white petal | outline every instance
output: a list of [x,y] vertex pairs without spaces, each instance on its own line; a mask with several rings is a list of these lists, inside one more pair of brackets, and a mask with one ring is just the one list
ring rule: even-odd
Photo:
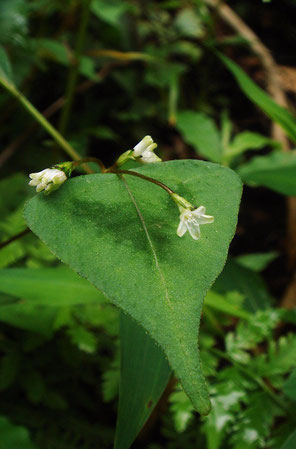
[[56,170],[56,172],[52,178],[52,182],[55,184],[57,184],[61,185],[63,183],[67,180],[67,176],[66,175],[63,171],[59,170]]
[[200,207],[193,211],[192,210],[192,214],[198,223],[199,224],[208,224],[213,222],[214,221],[214,217],[212,216],[205,215],[205,212],[206,210],[204,206],[200,206]]
[[180,222],[177,230],[177,234],[180,238],[181,237],[186,233],[187,229],[187,227],[184,220],[182,219],[180,219]]
[[192,214],[198,217],[201,215],[203,215],[205,213],[206,209],[204,206],[201,206],[199,207],[193,211],[192,210]]
[[158,145],[155,143],[150,144],[146,149],[145,152],[152,152],[156,149]]
[[39,180],[33,179],[28,183],[28,185],[33,186],[37,186],[39,182]]
[[47,185],[48,184],[42,183],[38,184],[38,185],[36,189],[37,193],[45,189]]
[[189,220],[191,221],[187,221],[186,224],[188,230],[191,236],[194,240],[198,240],[200,237],[200,228],[198,224],[195,220]]
[[134,147],[134,156],[139,157],[147,148],[150,145],[154,143],[152,137],[148,135],[147,135],[136,145]]
[[161,162],[161,159],[154,153],[150,151],[146,150],[147,151],[144,151],[140,160],[143,163],[150,163]]
[[199,224],[209,224],[214,222],[214,218],[213,216],[204,215],[200,216],[200,217],[196,219]]

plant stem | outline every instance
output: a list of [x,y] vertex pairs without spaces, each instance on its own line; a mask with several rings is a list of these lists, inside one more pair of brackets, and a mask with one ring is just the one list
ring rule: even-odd
[[167,186],[161,182],[153,178],[145,176],[145,175],[129,170],[113,170],[115,171],[110,171],[110,173],[121,174],[125,174],[137,177],[157,185],[163,189],[169,194],[171,195],[175,193],[173,190],[172,190]]
[[26,228],[26,229],[17,234],[13,236],[7,240],[3,242],[0,243],[0,250],[12,243],[16,240],[23,237],[24,236],[30,232],[32,231],[28,228]]
[[75,91],[78,77],[81,55],[86,35],[87,27],[89,19],[90,13],[90,0],[82,0],[82,6],[81,17],[77,37],[74,53],[74,57],[71,64],[68,74],[65,96],[66,101],[61,113],[58,129],[61,134],[65,134],[67,127],[75,94]]
[[[80,156],[68,142],[64,138],[47,120],[29,101],[16,87],[4,78],[0,76],[0,85],[1,85],[22,104],[22,105],[36,120],[52,137],[63,149],[73,160],[81,160]],[[92,173],[92,171],[89,167],[85,167],[85,169],[88,173]]]

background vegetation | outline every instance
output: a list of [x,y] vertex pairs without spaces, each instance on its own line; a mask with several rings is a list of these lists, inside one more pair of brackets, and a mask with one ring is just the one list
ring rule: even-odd
[[[170,0],[164,1],[115,0],[0,0],[0,136],[0,238],[2,242],[0,258],[0,449],[100,449],[113,447],[120,375],[119,312],[88,283],[62,264],[35,235],[27,232],[23,216],[24,203],[35,194],[28,185],[28,174],[76,156],[63,147],[38,123],[30,105],[20,106],[19,91],[55,126],[80,156],[96,156],[110,166],[122,152],[132,147],[147,133],[159,144],[159,154],[163,160],[184,159],[203,159],[230,167],[241,176],[245,184],[237,230],[225,268],[206,297],[200,336],[200,351],[213,405],[211,415],[203,418],[194,413],[191,403],[175,379],[171,378],[165,391],[133,447],[149,449],[255,449],[260,448],[291,449],[296,447],[295,417],[296,369],[295,303],[296,299],[296,156],[293,147],[296,141],[295,98],[296,73],[294,52],[296,33],[292,18],[296,8],[295,0],[263,1],[232,0],[225,4],[215,0]],[[117,440],[117,448],[128,448],[129,443]],[[127,429],[131,443],[138,432]]]

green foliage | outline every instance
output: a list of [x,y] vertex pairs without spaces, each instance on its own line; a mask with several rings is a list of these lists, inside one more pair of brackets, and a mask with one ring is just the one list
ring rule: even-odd
[[23,427],[17,426],[13,424],[5,417],[1,415],[0,420],[0,436],[1,434],[0,447],[2,449],[18,449],[22,448],[23,449],[38,449],[32,442],[29,435],[28,431]]
[[275,151],[266,156],[259,156],[254,158],[249,162],[241,166],[238,171],[244,182],[252,186],[264,186],[286,195],[296,195],[296,156],[293,152],[289,153],[284,153]]
[[[0,84],[15,93],[13,97],[0,86],[0,245],[24,230],[23,206],[34,194],[27,175],[68,159],[46,134],[43,120],[36,126],[32,105],[44,113],[54,127],[59,125],[64,106],[70,106],[63,137],[82,155],[100,157],[107,167],[148,133],[154,137],[161,159],[204,159],[233,168],[252,189],[245,188],[237,233],[222,273],[211,285],[222,266],[232,232],[226,217],[234,217],[233,204],[239,193],[222,175],[231,172],[208,163],[177,161],[143,168],[140,172],[154,175],[197,205],[203,204],[215,218],[214,225],[202,227],[200,240],[194,243],[188,235],[177,238],[178,211],[165,193],[137,178],[124,177],[144,218],[158,262],[173,298],[178,300],[177,319],[159,311],[159,303],[165,310],[165,299],[149,242],[123,183],[114,175],[87,176],[69,181],[51,197],[37,196],[30,205],[43,212],[33,218],[47,235],[51,232],[50,248],[58,244],[79,273],[96,281],[107,297],[67,267],[31,232],[0,249],[0,449],[103,449],[112,447],[116,431],[116,446],[127,448],[147,422],[134,445],[145,449],[291,449],[295,447],[295,309],[279,309],[284,291],[291,291],[293,252],[292,239],[286,240],[286,223],[291,215],[283,195],[295,195],[295,152],[282,153],[281,142],[271,139],[271,126],[278,122],[291,141],[296,142],[295,116],[275,103],[264,91],[273,74],[266,72],[251,43],[222,23],[223,9],[209,7],[212,2],[171,0],[161,2],[130,0],[1,0],[0,5]],[[262,38],[278,65],[278,88],[286,91],[293,108],[293,28],[289,19],[294,14],[295,0],[284,0],[267,5],[239,0],[228,5]],[[173,376],[159,404],[155,405],[166,386],[170,370],[162,350],[149,335],[160,336],[179,373],[184,374],[187,355],[179,356],[184,345],[191,363],[198,359],[210,393],[212,412],[201,419],[179,382]],[[125,324],[119,329],[120,310],[111,303],[107,296],[136,316],[137,322],[124,315]],[[232,58],[220,57],[235,79],[228,74],[211,49],[216,47]],[[196,372],[190,373],[190,365],[186,370],[187,386],[197,389]],[[86,6],[91,8],[84,37],[79,35]],[[176,322],[187,340],[179,343]],[[139,163],[131,162],[124,168],[137,170]],[[289,235],[295,234],[294,223],[289,220]],[[149,333],[137,324],[144,320]],[[87,251],[92,255],[83,267]],[[90,191],[90,205],[84,202]],[[18,106],[28,100],[25,110]],[[115,431],[118,398],[120,403]],[[78,232],[74,222],[82,223]],[[97,173],[96,164],[88,165]],[[206,297],[201,315],[202,297]]]

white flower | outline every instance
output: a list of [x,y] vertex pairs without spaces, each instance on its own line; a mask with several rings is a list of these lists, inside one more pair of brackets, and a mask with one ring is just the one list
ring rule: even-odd
[[141,162],[146,163],[162,162],[161,161],[161,160],[154,152],[154,151],[157,147],[157,145],[153,140],[151,136],[147,135],[133,148],[133,155],[135,158],[139,158]]
[[181,237],[186,233],[187,229],[194,240],[198,240],[200,236],[200,224],[206,224],[211,223],[215,220],[213,216],[204,215],[206,210],[204,206],[200,206],[200,207],[194,210],[180,208],[181,213],[180,218],[180,222],[177,231],[177,235]]
[[29,183],[30,186],[36,186],[36,191],[39,192],[45,189],[45,193],[48,194],[57,189],[68,179],[64,171],[53,168],[48,168],[36,173],[32,173],[28,176],[32,179]]

